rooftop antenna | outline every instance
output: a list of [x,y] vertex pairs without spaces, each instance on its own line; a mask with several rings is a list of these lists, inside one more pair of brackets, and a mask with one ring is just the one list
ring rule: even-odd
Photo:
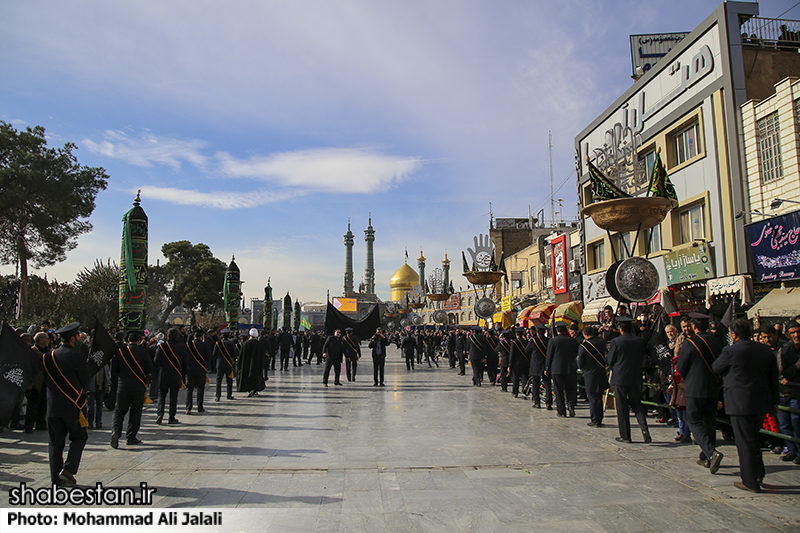
[[552,134],[550,130],[548,132],[549,162],[550,180],[550,187],[551,193],[550,197],[551,209],[551,225],[555,227],[555,213],[554,198],[553,169],[552,146]]
[[489,212],[485,214],[484,215],[484,216],[488,215],[490,218],[490,220],[489,229],[493,229],[493,219],[492,204],[493,203],[489,202]]

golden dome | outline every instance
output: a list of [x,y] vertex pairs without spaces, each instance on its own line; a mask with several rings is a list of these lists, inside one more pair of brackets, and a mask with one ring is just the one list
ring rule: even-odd
[[392,301],[399,301],[403,299],[405,295],[405,293],[411,290],[413,286],[419,284],[419,275],[406,263],[397,270],[390,280],[391,298]]

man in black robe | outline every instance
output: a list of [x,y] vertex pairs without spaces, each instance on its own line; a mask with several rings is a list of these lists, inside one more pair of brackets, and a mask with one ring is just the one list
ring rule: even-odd
[[265,356],[264,345],[258,340],[258,329],[252,328],[249,332],[250,338],[243,344],[239,354],[238,369],[237,392],[248,392],[248,397],[258,396],[258,392],[265,389],[265,384],[263,376],[263,367]]

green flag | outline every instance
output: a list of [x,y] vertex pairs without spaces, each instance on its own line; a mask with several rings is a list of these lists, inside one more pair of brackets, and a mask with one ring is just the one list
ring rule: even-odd
[[125,267],[127,285],[129,291],[133,292],[137,282],[135,274],[132,247],[132,240],[130,218],[131,213],[134,211],[135,207],[124,214],[122,221],[123,221],[122,255],[125,260],[124,269]]
[[310,323],[306,317],[302,317],[301,322],[301,327],[305,328],[305,329],[309,330],[312,328],[311,327]]
[[601,201],[622,198],[629,198],[631,195],[621,190],[613,183],[598,169],[589,161],[587,161],[589,169],[590,178],[592,186],[592,195],[593,201]]
[[668,176],[660,157],[660,153],[658,151],[655,155],[648,191],[648,195],[667,198],[674,204],[678,204],[678,200],[676,192]]

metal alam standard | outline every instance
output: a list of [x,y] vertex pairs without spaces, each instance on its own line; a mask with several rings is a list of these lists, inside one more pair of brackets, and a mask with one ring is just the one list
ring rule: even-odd
[[119,324],[121,330],[139,330],[144,328],[145,322],[148,276],[148,219],[140,204],[140,190],[134,201],[133,206],[123,217],[123,225],[120,267],[119,298]]
[[226,271],[223,290],[224,298],[224,305],[226,316],[226,320],[228,324],[228,328],[234,331],[238,328],[238,316],[240,301],[240,288],[241,284],[240,277],[240,270],[235,261],[235,257],[232,255],[232,259]]

